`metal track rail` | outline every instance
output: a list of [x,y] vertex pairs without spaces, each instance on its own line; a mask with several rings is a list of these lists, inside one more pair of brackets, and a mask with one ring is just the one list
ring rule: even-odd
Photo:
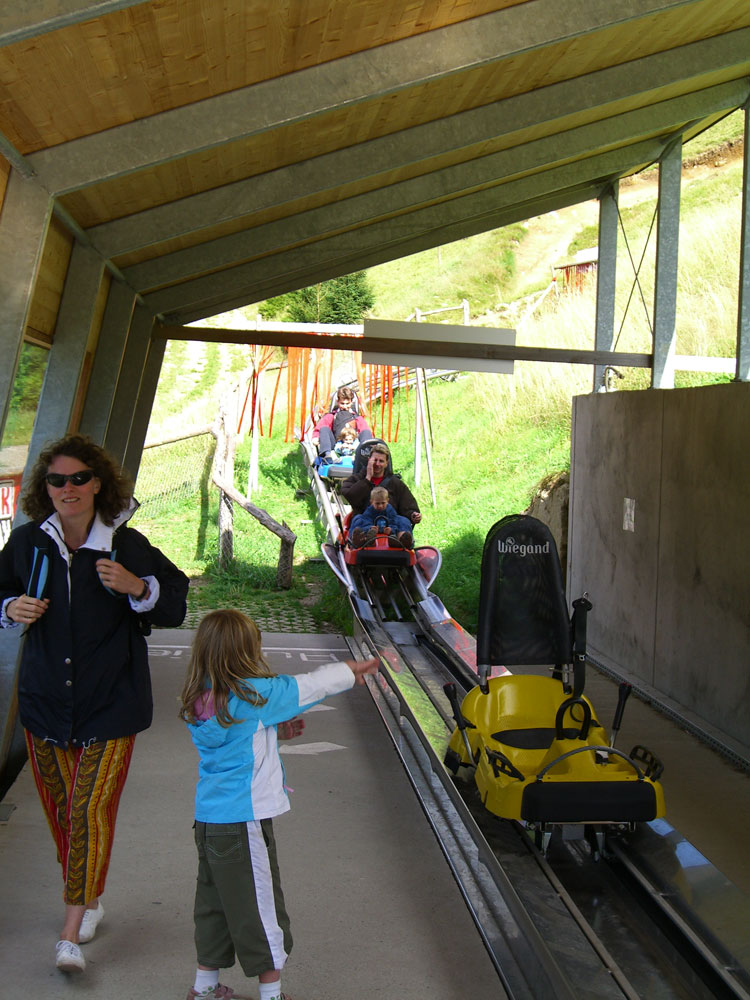
[[574,1000],[576,994],[541,939],[529,916],[489,848],[478,837],[467,838],[465,808],[434,776],[434,762],[420,740],[417,731],[405,715],[397,697],[380,676],[380,682],[369,681],[370,692],[389,732],[421,805],[431,825],[496,970],[505,995],[512,1000],[522,1000],[543,997]]

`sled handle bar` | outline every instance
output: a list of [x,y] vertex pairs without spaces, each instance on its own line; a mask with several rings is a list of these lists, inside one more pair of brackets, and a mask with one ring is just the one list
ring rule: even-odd
[[[566,711],[576,705],[580,705],[583,710],[583,719],[580,725],[580,729],[578,739],[584,740],[588,737],[588,733],[592,719],[591,709],[588,703],[580,697],[572,697],[567,699],[560,705],[556,714],[555,722],[556,738],[559,740],[564,738],[563,725],[563,721]],[[579,720],[574,719],[571,713],[574,722]]]
[[457,727],[459,730],[468,756],[470,764],[474,764],[474,756],[466,729],[469,724],[463,716],[459,702],[455,683],[449,682],[442,686],[452,708]]
[[621,751],[608,746],[585,746],[568,751],[547,764],[536,776],[536,781],[541,782],[548,770],[565,759],[574,755],[588,751],[600,751],[610,755],[619,756],[630,764],[636,772],[639,781],[644,781],[644,774],[638,766],[628,755]]

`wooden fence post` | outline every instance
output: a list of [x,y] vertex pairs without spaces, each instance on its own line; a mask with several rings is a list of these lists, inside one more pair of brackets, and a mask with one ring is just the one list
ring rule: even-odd
[[249,513],[265,527],[279,537],[281,544],[277,572],[277,584],[280,588],[287,589],[291,586],[292,576],[294,545],[297,537],[285,523],[280,524],[265,511],[255,505],[242,495],[230,484],[215,475],[213,479],[214,483],[230,502],[237,505]]
[[[215,476],[223,482],[232,484],[234,480],[234,464],[236,445],[236,439],[234,423],[227,411],[227,406],[222,402],[218,424],[217,445],[216,449]],[[219,564],[223,569],[234,559],[233,542],[233,500],[223,489],[220,493],[218,522],[219,534]]]
[[277,569],[277,586],[282,589],[290,589],[292,582],[294,547],[296,540],[296,536],[288,527],[284,521],[281,526],[289,533],[280,536],[280,546],[279,559]]

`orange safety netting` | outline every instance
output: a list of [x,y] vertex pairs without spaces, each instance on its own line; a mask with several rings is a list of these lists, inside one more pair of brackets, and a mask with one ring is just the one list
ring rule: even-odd
[[271,363],[275,348],[267,346],[262,347],[252,346],[250,350],[250,359],[252,367],[252,374],[249,380],[238,421],[237,434],[240,435],[245,431],[252,433],[255,423],[256,411],[258,419],[260,433],[262,436],[262,417],[259,392],[261,372]]
[[[283,370],[287,371],[287,406],[285,442],[304,435],[306,428],[315,424],[329,409],[333,388],[333,374],[334,354],[333,350],[289,347],[285,364],[278,367],[268,418],[268,437],[272,432],[274,416]],[[402,370],[400,366],[363,365],[360,351],[351,351],[357,382],[360,415],[369,423],[374,434],[388,441],[397,441],[400,424],[400,396],[399,392],[394,433],[393,399],[396,392],[404,385],[408,397],[408,367]],[[259,397],[262,372],[269,366],[274,354],[273,347],[251,347],[252,373],[248,383],[238,423],[238,435],[247,432],[252,433],[257,412],[259,434],[263,435],[263,420]]]

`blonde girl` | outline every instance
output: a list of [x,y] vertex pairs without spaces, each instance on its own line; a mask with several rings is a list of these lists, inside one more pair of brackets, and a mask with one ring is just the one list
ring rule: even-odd
[[187,999],[239,997],[232,989],[219,983],[219,969],[232,966],[237,957],[246,976],[259,978],[260,1000],[290,1000],[281,990],[281,971],[293,945],[278,873],[272,818],[290,809],[276,740],[301,734],[303,723],[297,716],[326,697],[364,683],[365,674],[377,671],[378,660],[335,662],[299,675],[275,675],[262,654],[261,636],[256,624],[238,610],[224,609],[207,614],[197,630],[181,699],[180,716],[186,723],[200,758],[195,804],[195,837],[199,861],[194,913],[198,969]]

